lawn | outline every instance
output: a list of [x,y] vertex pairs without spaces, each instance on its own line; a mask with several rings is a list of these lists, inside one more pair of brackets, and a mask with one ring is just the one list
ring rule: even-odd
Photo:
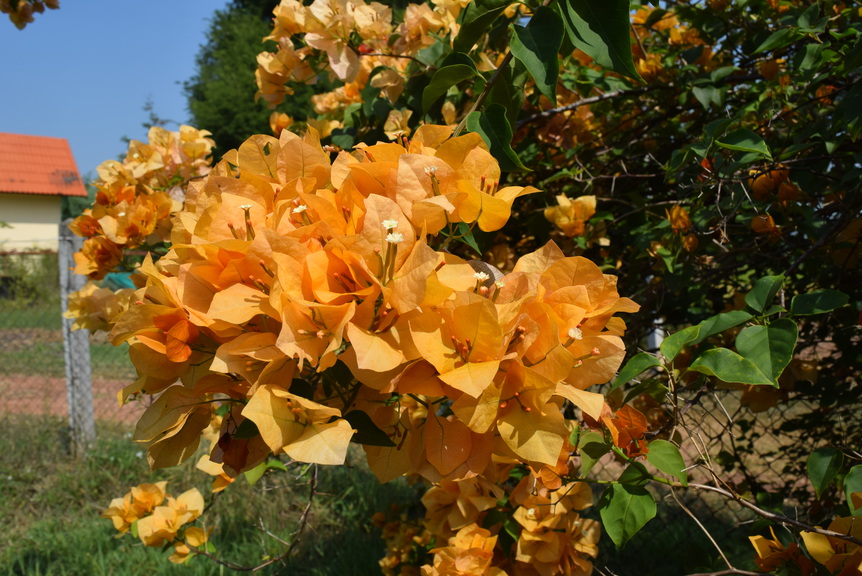
[[[99,517],[112,498],[122,496],[131,486],[148,481],[169,480],[168,491],[177,494],[193,486],[208,494],[209,478],[193,469],[193,460],[174,469],[150,474],[142,449],[131,442],[125,428],[100,428],[98,443],[86,458],[78,459],[66,455],[63,420],[0,416],[0,424],[6,432],[0,439],[0,531],[0,575],[161,574],[205,575],[231,572],[200,556],[185,566],[176,566],[167,561],[168,552],[146,547],[129,535],[118,539],[110,521]],[[376,511],[387,511],[392,505],[409,506],[416,498],[416,489],[400,481],[381,486],[368,470],[359,451],[350,454],[351,467],[323,467],[308,529],[290,561],[259,571],[263,574],[286,573],[298,575],[362,575],[379,573],[377,562],[384,554],[384,543],[369,521]],[[219,557],[238,564],[255,566],[264,557],[282,552],[285,547],[258,527],[262,526],[279,538],[288,538],[307,499],[304,480],[270,472],[254,487],[241,478],[215,499],[205,518],[215,527],[212,538]]]

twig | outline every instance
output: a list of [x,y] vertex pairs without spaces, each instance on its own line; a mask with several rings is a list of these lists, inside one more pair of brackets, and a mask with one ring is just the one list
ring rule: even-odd
[[850,535],[806,524],[781,514],[773,513],[763,509],[748,501],[743,499],[738,495],[728,490],[713,486],[699,484],[689,483],[689,487],[718,493],[735,501],[744,507],[753,511],[762,517],[779,523],[792,525],[805,531],[817,533],[829,537],[833,537],[862,546],[862,540],[861,540]]
[[405,55],[378,53],[369,53],[359,54],[362,58],[362,56],[366,57],[370,56],[383,57],[403,59],[407,59],[415,62],[426,68],[427,70],[431,70],[436,69],[436,66],[426,63],[413,56]]
[[727,576],[731,575],[752,576],[763,576],[763,572],[754,572],[732,568],[731,569],[722,571],[703,573],[691,574],[686,576]]
[[623,97],[633,95],[640,94],[654,90],[672,87],[672,85],[656,85],[640,87],[626,90],[619,90],[611,92],[607,92],[599,95],[581,99],[573,103],[564,106],[543,111],[532,115],[518,121],[515,125],[519,128],[526,124],[539,119],[549,117],[559,113],[575,109],[581,106],[619,97]]
[[[181,540],[192,552],[207,557],[217,564],[239,572],[257,572],[265,567],[282,561],[290,556],[300,541],[300,537],[306,526],[311,509],[312,503],[316,494],[316,489],[318,477],[318,469],[317,465],[312,465],[312,475],[309,484],[309,491],[308,500],[304,509],[300,516],[297,528],[289,536],[290,544],[287,550],[282,554],[256,566],[245,566],[226,561],[219,558],[206,551],[196,547],[183,540]],[[277,538],[280,542],[285,542]]]
[[465,128],[469,115],[480,108],[489,94],[491,89],[514,56],[511,51],[506,54],[504,59],[486,84],[482,92],[473,104],[468,112],[464,116],[453,132],[452,137],[458,136]]
[[677,496],[673,489],[671,488],[670,493],[671,495],[679,506],[698,526],[714,546],[729,569],[733,570],[734,568],[726,556],[721,548],[706,528],[691,511],[682,502]]

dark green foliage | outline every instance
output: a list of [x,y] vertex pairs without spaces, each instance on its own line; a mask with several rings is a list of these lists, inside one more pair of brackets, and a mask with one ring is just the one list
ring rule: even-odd
[[[197,74],[185,84],[191,124],[198,128],[209,130],[216,143],[214,159],[218,160],[228,150],[238,148],[241,143],[253,134],[270,134],[269,117],[272,112],[263,101],[255,102],[255,80],[256,56],[268,46],[260,40],[271,32],[272,9],[279,3],[273,0],[238,0],[213,14],[206,40],[197,57]],[[311,88],[300,85],[279,109],[298,120],[305,119],[309,113]],[[270,41],[269,48],[274,48]]]

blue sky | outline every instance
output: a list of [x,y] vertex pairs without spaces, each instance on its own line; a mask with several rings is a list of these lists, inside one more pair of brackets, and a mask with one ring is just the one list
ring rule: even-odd
[[18,30],[2,13],[0,27],[0,132],[62,137],[69,141],[80,172],[95,176],[95,167],[104,160],[115,158],[126,151],[121,137],[146,140],[146,131],[141,125],[148,117],[143,107],[149,98],[160,117],[184,123],[189,119],[181,84],[193,74],[195,57],[205,37],[209,19],[215,10],[226,6],[228,0],[150,0],[143,2],[108,0],[62,0],[60,10],[46,10],[23,30]]

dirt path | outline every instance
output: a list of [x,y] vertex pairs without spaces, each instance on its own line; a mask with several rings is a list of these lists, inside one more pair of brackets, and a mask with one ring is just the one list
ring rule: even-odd
[[[0,414],[7,413],[61,416],[68,417],[68,405],[65,379],[19,374],[0,374]],[[125,380],[93,379],[93,401],[96,420],[134,424],[144,409],[143,404],[133,402],[121,407],[117,404],[117,392],[130,383]]]

